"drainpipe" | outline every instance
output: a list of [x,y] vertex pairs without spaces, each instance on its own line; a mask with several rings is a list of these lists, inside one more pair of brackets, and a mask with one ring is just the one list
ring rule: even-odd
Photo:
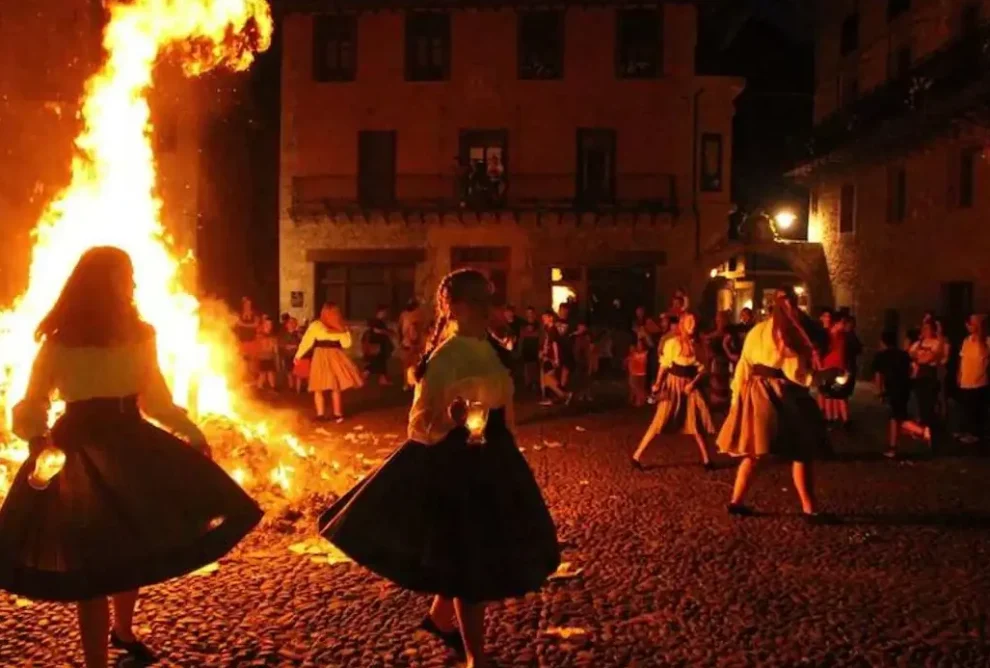
[[692,168],[692,205],[695,222],[695,259],[700,260],[702,253],[701,243],[702,239],[701,222],[701,213],[698,199],[699,185],[699,136],[700,124],[699,101],[705,89],[700,87],[694,94],[693,101],[693,145]]

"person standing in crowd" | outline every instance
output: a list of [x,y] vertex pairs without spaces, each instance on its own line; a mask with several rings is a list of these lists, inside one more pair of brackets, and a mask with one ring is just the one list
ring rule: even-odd
[[704,367],[697,357],[696,320],[692,314],[684,314],[679,321],[679,335],[670,338],[664,343],[660,361],[660,369],[652,390],[660,393],[655,416],[632,457],[633,466],[639,470],[644,470],[641,460],[646,450],[656,436],[662,434],[687,434],[695,438],[705,470],[713,470],[714,466],[710,460],[707,436],[716,433],[707,403],[702,392],[697,389],[697,385],[704,375]]
[[737,326],[738,329],[742,334],[743,339],[755,325],[755,318],[752,308],[744,307],[740,312],[740,320]]
[[634,320],[632,324],[632,331],[636,340],[642,340],[648,351],[647,374],[649,378],[655,376],[657,365],[657,349],[660,342],[661,329],[657,322],[648,316],[645,307],[637,306],[634,312]]
[[[505,352],[488,332],[491,287],[485,276],[474,270],[458,270],[441,280],[437,296],[438,328],[417,370],[417,385],[409,418],[409,440],[372,474],[365,478],[320,517],[321,534],[360,564],[405,589],[435,595],[421,627],[466,659],[467,668],[489,667],[484,646],[486,603],[538,591],[560,563],[557,533],[537,483],[514,440],[513,383],[505,362]],[[466,425],[466,402],[479,402],[487,411],[483,446],[474,445]],[[441,334],[451,322],[453,334],[444,340]]]
[[647,402],[646,380],[647,376],[647,361],[648,353],[645,342],[641,339],[637,339],[630,347],[626,360],[626,367],[629,385],[629,403],[634,407],[643,407]]
[[821,393],[824,397],[825,415],[828,422],[839,422],[844,426],[848,421],[848,401],[845,389],[850,380],[849,368],[847,356],[848,352],[846,323],[844,313],[835,313],[830,319],[831,325],[829,351],[823,359],[823,369],[832,371],[827,376],[828,381],[821,386]]
[[388,377],[388,364],[392,357],[394,349],[392,341],[392,333],[388,325],[388,307],[384,305],[378,305],[375,316],[368,321],[366,330],[362,337],[362,344],[366,366],[364,374],[365,379],[377,375],[379,386],[387,386],[391,384]]
[[591,380],[593,372],[593,343],[590,332],[585,322],[579,322],[571,336],[571,345],[573,352],[575,364],[572,372],[571,389],[578,401],[592,402],[591,385]]
[[[134,664],[147,665],[156,659],[153,652],[135,634],[132,622],[140,588],[187,574],[222,558],[259,523],[263,512],[211,458],[205,435],[174,402],[160,368],[154,328],[142,320],[134,301],[134,271],[129,255],[116,247],[96,247],[82,254],[54,305],[35,331],[40,342],[24,398],[12,410],[12,431],[28,443],[30,455],[17,474],[0,511],[0,589],[28,599],[75,603],[86,667],[107,668],[108,644],[127,653]],[[32,479],[38,458],[51,447],[65,454],[63,468],[41,488]],[[64,414],[48,429],[51,400],[55,394],[66,403]],[[145,415],[177,434],[180,438],[148,422]]]
[[507,304],[503,310],[503,315],[506,332],[506,342],[510,344],[507,348],[511,351],[516,351],[518,348],[520,335],[524,320],[516,314],[514,306]]
[[277,389],[276,381],[278,348],[278,340],[275,334],[272,320],[265,315],[260,322],[255,345],[255,353],[258,367],[257,386],[258,390],[269,389],[273,391]]
[[398,323],[404,383],[404,389],[409,390],[413,389],[412,375],[422,350],[423,340],[423,322],[419,303],[411,298],[399,317]]
[[250,377],[254,378],[257,373],[256,355],[255,344],[261,319],[254,309],[252,300],[246,296],[241,299],[241,308],[234,327],[235,335],[238,341],[241,357],[247,365],[247,370]]
[[718,311],[715,316],[715,329],[704,338],[707,347],[708,371],[709,405],[711,409],[718,412],[727,410],[731,399],[731,366],[729,354],[732,345],[731,316],[729,311]]
[[576,363],[574,352],[573,327],[571,321],[572,315],[570,303],[564,302],[558,308],[558,313],[555,325],[557,332],[557,339],[560,387],[570,391],[571,376],[574,372]]
[[902,430],[918,435],[923,434],[924,428],[910,420],[908,413],[908,405],[910,397],[911,369],[911,359],[907,352],[897,346],[896,332],[886,331],[881,336],[881,348],[874,358],[872,370],[876,387],[889,409],[888,439],[884,457],[893,458],[897,455],[898,437]]
[[943,357],[942,343],[936,332],[935,321],[931,319],[923,322],[918,341],[913,344],[909,352],[914,364],[914,374],[913,387],[918,408],[919,420],[924,429],[924,438],[931,449],[932,445],[932,432],[937,422],[938,382],[938,367]]
[[298,320],[291,316],[283,320],[284,325],[279,334],[279,357],[282,369],[286,377],[289,389],[300,393],[302,379],[294,373],[294,361],[301,339]]
[[753,511],[744,503],[755,469],[767,455],[792,461],[792,478],[806,519],[814,523],[827,522],[830,518],[818,513],[812,478],[812,461],[827,450],[827,433],[821,413],[808,391],[819,355],[800,322],[796,296],[791,289],[781,289],[775,295],[771,318],[754,326],[747,335],[732,383],[733,397],[729,415],[716,439],[722,452],[741,459],[728,509],[729,514],[740,516],[752,515]]
[[963,417],[961,424],[961,432],[958,436],[959,440],[966,444],[974,444],[980,442],[985,436],[985,424],[988,396],[988,365],[990,365],[990,340],[987,335],[986,319],[984,315],[972,314],[967,321],[968,335],[961,345],[957,376],[960,403],[962,407]]
[[324,393],[330,391],[332,400],[333,420],[338,423],[343,423],[342,392],[363,386],[363,380],[359,370],[344,350],[352,347],[352,337],[342,318],[339,308],[334,304],[328,302],[322,306],[319,318],[311,324],[305,333],[296,354],[296,359],[302,359],[309,351],[313,352],[308,389],[313,394],[317,421],[327,420]]
[[525,388],[532,389],[539,387],[540,363],[540,323],[535,309],[531,306],[526,309],[525,319],[520,329],[520,345],[523,368],[523,377]]
[[936,408],[938,416],[943,422],[947,420],[948,414],[948,367],[951,357],[951,351],[952,345],[945,333],[944,329],[944,325],[941,319],[935,319],[935,331],[941,347],[941,355],[937,365],[938,390]]
[[553,400],[545,394],[549,391],[565,403],[569,403],[573,395],[562,388],[558,378],[558,374],[560,367],[560,351],[559,336],[555,321],[557,316],[551,310],[547,310],[542,317],[543,326],[544,330],[540,352],[541,390],[541,406],[553,406]]
[[614,373],[614,341],[612,329],[606,326],[602,328],[596,340],[597,362],[596,373],[600,372],[604,376]]

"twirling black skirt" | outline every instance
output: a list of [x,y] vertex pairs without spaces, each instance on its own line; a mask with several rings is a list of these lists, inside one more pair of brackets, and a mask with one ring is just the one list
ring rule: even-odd
[[555,527],[529,466],[517,448],[500,411],[491,412],[484,446],[468,446],[464,429],[454,430],[443,442],[430,446],[411,441],[398,448],[381,466],[328,509],[320,519],[321,533],[359,564],[409,590],[478,602],[517,597],[539,589],[556,569],[560,558]]
[[22,466],[0,511],[0,589],[34,599],[56,601],[78,601],[128,591],[189,573],[222,557],[256,526],[262,515],[261,510],[219,466],[179,439],[143,420],[134,398],[93,400],[69,404],[66,413],[53,427],[52,442],[67,454],[64,468],[44,491],[33,490],[27,479],[34,466],[32,458]]

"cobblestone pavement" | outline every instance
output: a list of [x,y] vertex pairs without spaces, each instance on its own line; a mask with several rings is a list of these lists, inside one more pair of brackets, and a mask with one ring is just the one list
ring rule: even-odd
[[[552,508],[565,549],[563,558],[581,573],[551,584],[538,594],[491,606],[486,639],[499,666],[986,666],[990,660],[988,633],[990,538],[990,459],[965,454],[891,462],[877,458],[880,421],[861,409],[856,433],[835,439],[841,458],[818,466],[817,481],[821,501],[845,520],[840,526],[812,527],[801,522],[787,469],[770,465],[756,481],[751,501],[763,516],[739,520],[724,513],[733,477],[731,465],[708,475],[697,465],[694,444],[686,439],[659,440],[648,454],[649,472],[633,472],[628,456],[649,420],[649,410],[583,414],[575,407],[565,415],[524,413],[519,439]],[[161,666],[442,666],[455,664],[437,642],[414,631],[428,599],[399,590],[351,563],[331,564],[325,555],[299,554],[287,548],[304,537],[280,534],[278,522],[271,522],[211,572],[147,589],[140,604],[137,626],[163,658]],[[71,607],[28,603],[0,593],[0,666],[62,666],[81,661]],[[385,433],[402,431],[403,410],[395,408],[357,416],[351,424]]]

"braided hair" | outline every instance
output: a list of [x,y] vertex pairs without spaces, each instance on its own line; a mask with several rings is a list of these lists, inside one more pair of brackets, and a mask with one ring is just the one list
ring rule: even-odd
[[418,382],[425,376],[428,364],[433,354],[443,341],[450,322],[450,308],[453,303],[489,301],[491,297],[492,287],[486,276],[476,269],[466,268],[451,272],[443,278],[438,286],[435,299],[436,317],[435,329],[419,361],[414,373],[415,378]]

